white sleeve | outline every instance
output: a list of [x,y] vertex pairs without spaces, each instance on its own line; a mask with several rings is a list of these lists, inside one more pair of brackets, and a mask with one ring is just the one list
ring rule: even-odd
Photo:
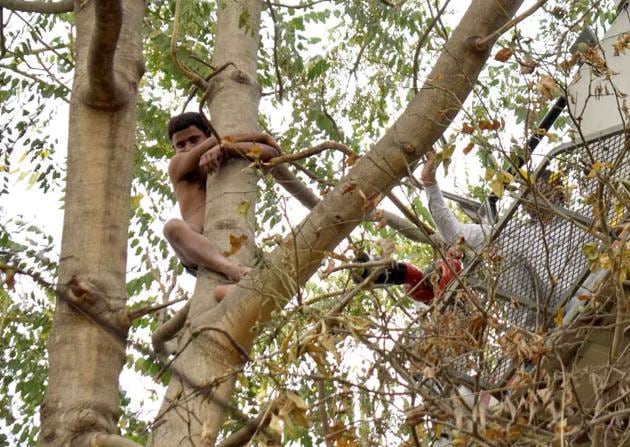
[[463,238],[468,245],[476,251],[479,251],[485,243],[491,232],[491,228],[485,225],[464,223],[459,222],[451,210],[446,205],[441,191],[438,185],[436,184],[431,186],[425,187],[428,199],[429,210],[440,234],[446,243],[450,245],[457,243],[460,238]]

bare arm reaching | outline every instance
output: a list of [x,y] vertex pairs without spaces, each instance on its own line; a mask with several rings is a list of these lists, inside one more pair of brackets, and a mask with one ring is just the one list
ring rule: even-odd
[[280,154],[277,142],[269,135],[262,133],[251,133],[226,137],[222,146],[216,145],[208,150],[199,161],[199,167],[205,167],[209,173],[217,172],[220,168],[223,162],[230,158],[239,158],[256,159],[265,162]]

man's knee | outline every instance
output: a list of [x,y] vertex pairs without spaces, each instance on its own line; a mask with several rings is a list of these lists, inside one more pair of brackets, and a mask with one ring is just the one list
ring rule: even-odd
[[186,231],[187,224],[183,220],[177,219],[170,219],[165,223],[163,230],[164,235],[171,243],[179,241],[183,232]]

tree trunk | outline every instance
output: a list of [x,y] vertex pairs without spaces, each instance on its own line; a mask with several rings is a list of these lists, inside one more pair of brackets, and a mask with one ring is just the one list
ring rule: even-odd
[[[269,256],[267,266],[241,281],[241,287],[233,289],[219,306],[209,305],[209,287],[201,289],[201,280],[195,295],[196,303],[187,333],[199,334],[184,350],[175,372],[180,375],[185,371],[189,385],[198,386],[196,396],[191,388],[178,383],[171,387],[163,408],[169,413],[180,412],[178,420],[168,417],[168,429],[157,428],[153,445],[179,445],[186,439],[193,445],[212,445],[225,414],[235,372],[240,368],[255,339],[254,325],[268,323],[272,312],[282,306],[314,272],[328,253],[361,222],[378,201],[381,194],[386,193],[408,172],[408,165],[416,161],[429,150],[459,111],[485,63],[496,36],[483,45],[477,45],[478,39],[490,35],[509,20],[521,4],[521,0],[478,0],[473,3],[452,35],[425,85],[392,127],[370,152],[355,164],[347,176],[318,204],[293,233],[296,237],[287,237],[282,245]],[[247,109],[249,102],[230,107],[227,98],[216,103],[224,112]],[[179,434],[165,442],[158,441],[162,436],[170,435],[171,431]],[[196,431],[187,432],[186,424],[195,425]],[[189,399],[187,408],[183,407],[184,399]],[[239,112],[239,117],[249,115]],[[200,293],[205,290],[205,299]]]
[[[52,332],[48,341],[49,363],[48,389],[41,410],[40,444],[44,446],[85,446],[96,433],[118,434],[119,396],[118,377],[124,363],[128,323],[125,318],[127,241],[130,212],[130,189],[132,177],[136,103],[138,84],[143,72],[141,33],[144,3],[139,0],[128,0],[121,3],[92,1],[76,11],[76,69],[71,96],[65,210],[56,305]],[[96,39],[97,20],[106,28],[112,24],[110,14],[103,20],[98,11],[119,11],[122,4],[122,27],[115,55],[112,50],[113,69],[111,74],[122,88],[116,92],[116,97],[104,95],[98,109],[85,103],[96,65],[88,65],[89,52]]]
[[[243,363],[242,355],[235,352],[228,339],[206,326],[206,314],[217,306],[212,293],[219,280],[218,276],[203,272],[198,277],[187,321],[178,341],[178,356],[173,364],[173,374],[149,444],[153,446],[196,445],[213,445],[225,416],[225,409],[229,401],[237,371]],[[220,67],[227,63],[233,64],[211,80],[209,102],[212,123],[222,137],[237,132],[256,130],[260,88],[256,79],[256,70],[261,2],[257,0],[240,1],[226,0],[219,3],[213,66]],[[258,175],[255,169],[248,169],[249,161],[232,159],[216,174],[208,177],[204,234],[218,245],[221,251],[231,251],[230,237],[246,237],[243,247],[232,256],[240,262],[252,266],[255,254],[254,235],[254,215]],[[249,18],[246,26],[239,28],[239,21],[246,9]]]

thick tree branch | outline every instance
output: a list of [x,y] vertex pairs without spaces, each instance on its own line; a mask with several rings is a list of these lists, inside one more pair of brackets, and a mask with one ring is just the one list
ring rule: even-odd
[[118,435],[103,433],[95,433],[90,439],[89,443],[89,447],[141,447],[141,445],[131,440]]
[[165,347],[166,342],[172,339],[183,327],[186,321],[190,307],[189,302],[170,319],[156,329],[152,336],[152,342],[154,350],[157,354],[167,354]]
[[[428,236],[434,232],[424,223],[420,227],[406,219],[391,212],[377,209],[367,215],[367,220],[384,223],[408,238],[417,242],[426,243],[432,242]],[[275,178],[276,182],[308,209],[313,209],[320,202],[320,198],[288,169],[286,165],[281,164],[274,167],[269,173]]]
[[262,412],[254,419],[249,420],[241,429],[231,435],[222,442],[218,447],[242,447],[248,444],[255,434],[266,429],[271,421],[272,415],[277,414],[279,410],[278,405],[275,401],[266,407],[264,411]]
[[[425,85],[380,141],[354,165],[346,177],[318,204],[292,234],[298,237],[288,239],[267,258],[276,269],[263,269],[242,280],[244,286],[233,289],[219,306],[210,311],[209,321],[222,323],[244,347],[251,348],[254,336],[251,332],[242,330],[269,321],[273,311],[283,304],[280,294],[288,301],[295,292],[321,265],[321,260],[363,220],[368,212],[364,198],[386,193],[408,174],[409,165],[417,161],[433,146],[461,109],[490,54],[489,48],[481,51],[474,46],[475,36],[487,36],[507,23],[521,4],[521,0],[478,0],[471,5],[447,42]],[[261,307],[253,306],[253,302],[260,302]],[[275,298],[259,300],[261,296]],[[288,282],[286,274],[293,280]]]
[[48,14],[54,14],[65,13],[74,11],[74,0],[62,0],[55,2],[35,1],[13,0],[0,0],[0,8],[5,8],[12,11],[29,12]]
[[122,0],[95,0],[94,6],[95,16],[95,24],[90,46],[88,61],[88,74],[89,84],[84,100],[89,106],[106,109],[119,107],[128,101],[128,95],[115,74],[114,65],[114,58],[120,34],[123,19]]

